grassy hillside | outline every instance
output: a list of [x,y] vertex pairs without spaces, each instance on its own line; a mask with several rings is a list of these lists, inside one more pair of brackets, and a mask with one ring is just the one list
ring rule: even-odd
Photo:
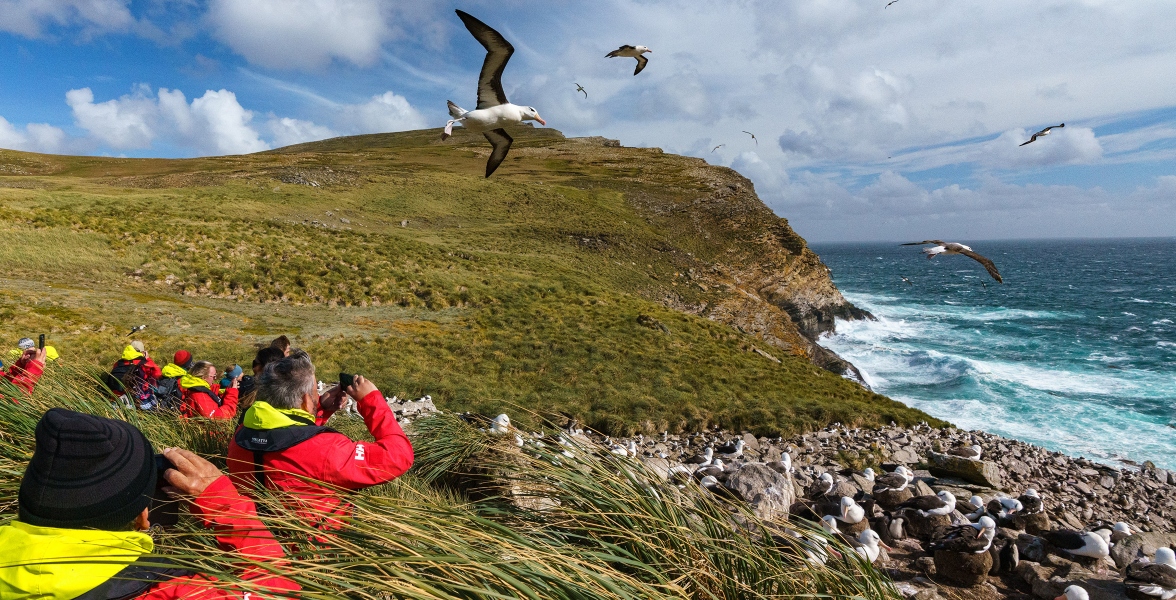
[[341,138],[253,155],[185,160],[158,160],[47,156],[0,150],[0,310],[5,345],[44,331],[71,364],[109,365],[134,325],[149,325],[142,338],[160,362],[181,346],[220,364],[249,362],[254,344],[285,332],[314,355],[324,381],[342,369],[366,374],[391,395],[433,395],[443,409],[493,412],[508,407],[567,412],[608,433],[692,429],[716,425],[764,434],[813,427],[832,421],[864,424],[931,419],[814,365],[837,368],[837,361],[810,341],[836,317],[860,314],[839,295],[819,260],[796,234],[757,200],[749,182],[728,169],[650,149],[621,148],[599,138],[567,140],[553,130],[521,128],[513,152],[492,180],[480,177],[489,148],[481,138],[462,133],[442,145],[437,130]]

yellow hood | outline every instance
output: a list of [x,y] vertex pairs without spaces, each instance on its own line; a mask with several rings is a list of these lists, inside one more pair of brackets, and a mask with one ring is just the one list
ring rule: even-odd
[[[46,356],[46,360],[57,360],[60,356],[58,351],[52,346],[45,346]],[[11,349],[8,353],[9,359],[14,362],[20,358],[23,355],[24,351],[18,348],[16,349]]]
[[9,525],[0,527],[0,598],[24,598],[40,600],[70,600],[105,582],[142,555],[153,552],[153,543],[149,535],[139,532],[118,532],[37,527],[13,520]]
[[201,388],[199,387],[210,388],[209,384],[203,379],[184,372],[180,377],[180,386],[185,389]]
[[305,422],[296,420],[291,416],[296,416],[314,423],[316,419],[309,413],[300,409],[278,409],[264,401],[255,401],[246,412],[242,422],[243,426],[251,429],[268,430],[301,425],[305,425]]
[[161,373],[162,377],[172,378],[181,377],[187,374],[187,371],[181,367],[173,363],[169,363],[161,369]]
[[121,358],[123,360],[134,360],[142,357],[145,355],[143,353],[139,352],[131,345],[127,345],[124,349]]

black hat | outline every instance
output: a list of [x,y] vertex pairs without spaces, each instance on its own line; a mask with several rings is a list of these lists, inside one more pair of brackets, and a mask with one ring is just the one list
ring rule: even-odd
[[143,434],[129,423],[53,407],[44,414],[35,429],[36,448],[22,479],[18,500],[20,521],[36,526],[79,529],[86,528],[116,531],[124,529],[147,507],[156,484],[157,474],[152,446]]

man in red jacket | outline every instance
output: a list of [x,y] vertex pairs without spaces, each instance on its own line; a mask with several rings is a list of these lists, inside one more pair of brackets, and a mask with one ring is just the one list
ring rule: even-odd
[[45,362],[46,353],[44,349],[31,348],[24,351],[20,358],[5,373],[0,373],[4,380],[19,388],[27,394],[31,394],[36,383],[43,373]]
[[[215,466],[191,452],[170,447],[162,454],[171,465],[161,475],[153,448],[140,431],[126,422],[55,408],[44,413],[35,430],[36,447],[21,482],[17,500],[19,518],[0,528],[0,598],[64,598],[94,600],[138,598],[157,600],[196,598],[203,600],[241,600],[261,592],[268,597],[286,596],[300,588],[295,582],[274,575],[259,565],[280,563],[285,552],[257,517],[253,503],[240,495]],[[220,549],[254,565],[240,572],[244,585],[228,585],[210,576],[192,572],[160,555],[152,556],[155,547],[149,533],[149,503],[157,488],[157,477],[163,477],[175,492],[193,499],[189,510],[200,523],[215,529]]]
[[298,513],[321,529],[336,529],[351,510],[341,494],[387,482],[405,473],[413,463],[412,447],[380,392],[372,383],[358,375],[345,393],[358,400],[358,410],[375,442],[356,441],[323,425],[338,408],[342,390],[335,388],[321,397],[317,393],[315,369],[309,356],[303,350],[293,350],[290,356],[268,364],[259,377],[257,399],[246,413],[229,447],[228,468],[238,489],[249,490],[264,487],[289,493],[299,501]]

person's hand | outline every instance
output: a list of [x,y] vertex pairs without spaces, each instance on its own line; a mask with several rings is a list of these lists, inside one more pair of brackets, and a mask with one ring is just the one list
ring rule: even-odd
[[319,406],[322,411],[326,413],[332,413],[338,410],[341,405],[342,395],[342,391],[337,384],[327,390],[319,399]]
[[346,389],[347,394],[358,401],[365,397],[372,392],[378,391],[377,387],[365,378],[357,374],[354,379],[353,385]]
[[22,358],[33,362],[37,362],[43,364],[46,362],[46,350],[42,348],[31,348],[24,351]]
[[241,376],[238,376],[232,379],[229,387],[232,389],[239,389],[240,379],[241,381]]
[[164,491],[173,496],[197,497],[201,494],[215,481],[222,476],[221,472],[210,462],[188,450],[176,448],[167,448],[162,453],[174,467],[166,470],[163,475],[170,485],[164,487]]

